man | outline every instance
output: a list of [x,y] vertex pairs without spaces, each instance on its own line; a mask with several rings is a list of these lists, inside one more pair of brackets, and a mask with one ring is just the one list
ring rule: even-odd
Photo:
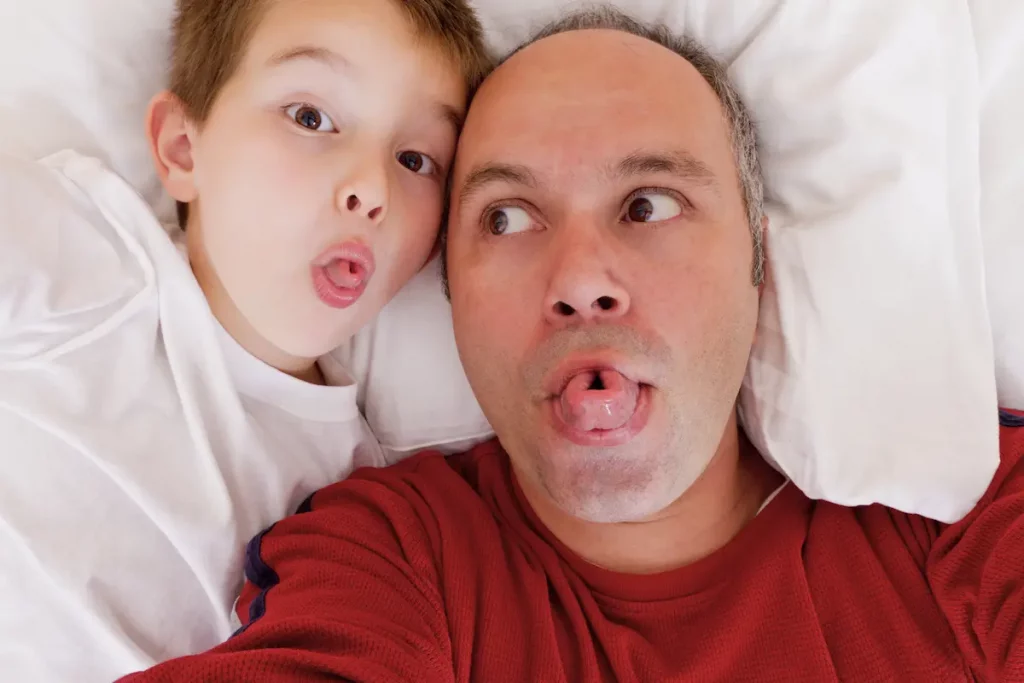
[[365,471],[315,495],[302,511],[251,542],[240,634],[211,653],[161,666],[136,680],[536,681],[1024,681],[1024,464],[1024,433],[1016,416],[1003,415],[1003,466],[979,507],[959,525],[947,526],[879,507],[854,510],[809,500],[764,463],[737,425],[735,405],[754,335],[762,268],[761,186],[751,123],[721,68],[700,48],[606,11],[572,16],[508,59],[481,88],[467,119],[455,171],[447,253],[457,342],[468,376],[499,440],[449,460],[429,453],[387,470]]

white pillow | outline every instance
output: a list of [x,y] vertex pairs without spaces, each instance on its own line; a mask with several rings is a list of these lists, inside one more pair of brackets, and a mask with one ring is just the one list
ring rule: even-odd
[[1024,208],[1020,202],[1024,187],[1024,4],[1018,0],[973,0],[970,4],[978,51],[981,82],[981,178],[982,182],[981,225],[985,246],[989,304],[993,326],[1000,406],[1024,410]]
[[494,435],[476,402],[461,365],[455,345],[450,306],[442,294],[440,282],[440,259],[435,259],[391,301],[372,324],[353,337],[352,343],[332,354],[351,369],[359,383],[358,402],[390,462],[430,446],[447,453],[460,452]]
[[144,116],[148,102],[164,83],[169,64],[170,26],[175,0],[48,0],[44,2],[5,0],[0,1],[0,151],[35,159],[69,148],[106,160],[169,220],[173,215],[173,203],[164,194],[153,169],[144,132]]
[[[756,348],[742,396],[742,415],[751,438],[810,495],[849,505],[879,502],[946,521],[968,510],[986,486],[997,461],[996,396],[978,217],[977,108],[978,84],[970,22],[965,1],[824,3],[819,0],[753,0],[730,4],[715,0],[623,0],[619,4],[642,18],[660,20],[701,40],[725,60],[761,126],[772,223],[771,272]],[[159,197],[140,132],[146,98],[160,86],[171,0],[53,0],[0,11],[0,147],[37,155],[73,144],[90,152],[100,151],[150,198]],[[343,353],[364,383],[366,416],[390,449],[401,451],[437,440],[451,443],[477,439],[486,427],[455,359],[447,307],[428,269]],[[539,25],[579,2],[478,0],[492,42],[500,51],[512,47]],[[39,108],[41,125],[30,114]]]

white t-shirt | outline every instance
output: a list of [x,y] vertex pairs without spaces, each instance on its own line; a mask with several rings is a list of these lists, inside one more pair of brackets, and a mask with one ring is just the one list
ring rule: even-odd
[[180,248],[131,187],[97,161],[65,152],[35,164],[0,158],[0,679],[29,683],[107,682],[162,659],[208,649],[231,635],[231,608],[241,583],[244,544],[262,529],[292,511],[314,490],[348,475],[356,466],[384,464],[383,454],[356,406],[356,387],[340,365],[325,358],[320,367],[332,386],[313,386],[270,368],[245,352],[216,322]]

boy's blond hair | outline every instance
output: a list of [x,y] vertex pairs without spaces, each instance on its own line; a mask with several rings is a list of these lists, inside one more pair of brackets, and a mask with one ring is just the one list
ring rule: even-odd
[[[189,117],[201,125],[206,120],[220,91],[236,71],[252,36],[271,0],[178,0],[177,16],[174,25],[170,89],[183,103]],[[405,12],[412,25],[419,34],[450,57],[462,72],[471,94],[491,69],[492,62],[484,43],[483,31],[474,11],[465,0],[378,0],[397,3]],[[187,221],[188,204],[178,203],[178,221],[183,229]]]

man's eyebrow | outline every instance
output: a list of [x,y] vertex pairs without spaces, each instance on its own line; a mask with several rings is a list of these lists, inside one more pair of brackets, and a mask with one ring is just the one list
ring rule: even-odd
[[679,150],[666,152],[635,152],[623,158],[613,169],[612,176],[625,177],[649,174],[662,173],[676,176],[702,184],[712,186],[716,185],[716,177],[713,171],[704,163],[686,151]]
[[536,188],[538,183],[533,173],[528,167],[520,165],[493,163],[476,167],[466,177],[460,191],[458,201],[460,206],[466,203],[486,186],[493,183],[502,183],[525,186],[531,188]]
[[299,60],[308,60],[321,63],[335,70],[340,70],[352,67],[350,61],[334,51],[321,47],[307,45],[288,49],[274,55],[268,62],[272,67]]

